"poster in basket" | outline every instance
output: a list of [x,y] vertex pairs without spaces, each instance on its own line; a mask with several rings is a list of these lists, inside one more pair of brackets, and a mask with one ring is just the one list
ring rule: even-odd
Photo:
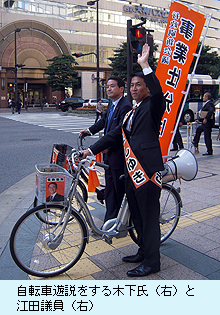
[[64,201],[65,187],[65,177],[63,176],[50,176],[46,177],[46,202],[59,201]]

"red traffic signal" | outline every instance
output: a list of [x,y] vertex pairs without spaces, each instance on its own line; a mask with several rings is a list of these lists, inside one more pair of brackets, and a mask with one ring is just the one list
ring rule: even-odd
[[146,43],[146,29],[143,27],[138,27],[132,26],[130,29],[129,33],[130,41],[130,45],[132,52],[134,52],[141,53],[143,45]]
[[[137,28],[136,30],[135,28],[135,33],[136,39],[143,39],[144,35],[144,31],[142,29],[141,32],[139,28]],[[146,34],[146,31],[145,32]]]

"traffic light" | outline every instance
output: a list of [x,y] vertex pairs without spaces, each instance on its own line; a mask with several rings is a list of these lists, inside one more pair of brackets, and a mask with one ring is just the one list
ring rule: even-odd
[[141,53],[143,45],[146,43],[146,29],[143,27],[131,26],[133,27],[130,27],[129,35],[130,37],[130,43],[131,51],[134,52]]
[[12,84],[14,83],[8,83],[8,86],[9,90],[12,90],[14,85]]
[[154,47],[153,35],[149,33],[153,30],[148,30],[147,37],[147,43],[150,47],[150,52],[149,56],[153,56],[153,45]]
[[77,58],[84,56],[84,54],[80,52],[81,53],[77,53],[71,54]]

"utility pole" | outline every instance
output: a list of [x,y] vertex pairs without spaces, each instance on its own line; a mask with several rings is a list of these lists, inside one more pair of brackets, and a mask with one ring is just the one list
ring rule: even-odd
[[17,81],[17,72],[18,68],[17,61],[17,41],[16,43],[17,39],[16,36],[17,32],[19,32],[22,30],[18,28],[16,29],[15,30],[15,71],[14,69],[15,73],[15,81],[14,85],[15,89],[15,105],[17,108],[18,102],[18,96]]

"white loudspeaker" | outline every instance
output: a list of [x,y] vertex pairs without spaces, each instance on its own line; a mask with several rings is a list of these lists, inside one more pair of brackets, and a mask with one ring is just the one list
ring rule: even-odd
[[196,177],[198,170],[198,166],[197,161],[195,157],[192,152],[186,149],[182,149],[178,151],[177,151],[175,155],[172,159],[167,161],[164,165],[166,172],[167,170],[166,175],[172,174],[173,175],[181,174],[183,179],[187,181],[191,181],[192,180]]

